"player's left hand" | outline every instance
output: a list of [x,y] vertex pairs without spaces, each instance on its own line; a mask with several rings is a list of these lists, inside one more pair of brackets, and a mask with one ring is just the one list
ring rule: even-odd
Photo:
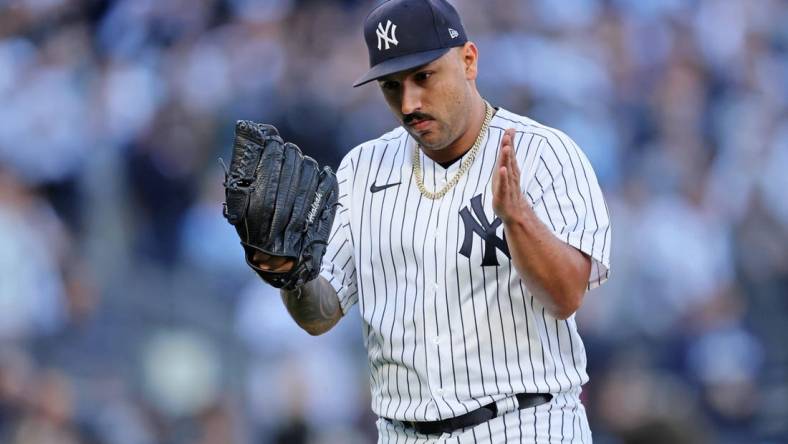
[[303,154],[296,145],[284,142],[274,126],[241,120],[236,123],[232,160],[225,174],[225,202],[223,214],[235,228],[243,246],[247,263],[259,276],[274,287],[292,290],[319,276],[321,262],[331,230],[337,206],[338,185],[335,173],[328,167],[320,168],[315,160]]
[[514,128],[508,128],[502,138],[496,168],[493,174],[492,189],[493,198],[492,204],[495,214],[500,217],[505,225],[526,210],[527,205],[520,188],[520,172],[515,156],[513,143],[515,132]]

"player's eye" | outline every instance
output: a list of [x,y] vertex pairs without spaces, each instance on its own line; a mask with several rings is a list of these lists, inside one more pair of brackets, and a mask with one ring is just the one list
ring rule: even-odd
[[432,72],[426,71],[423,71],[416,73],[414,77],[416,81],[422,82],[423,81],[427,80],[432,74]]
[[399,87],[399,83],[395,81],[388,80],[386,81],[382,81],[380,85],[383,90],[387,91],[391,91],[395,90]]

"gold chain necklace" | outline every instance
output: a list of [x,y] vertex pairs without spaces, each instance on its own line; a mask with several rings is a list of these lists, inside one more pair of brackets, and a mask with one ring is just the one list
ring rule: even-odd
[[456,185],[461,177],[467,172],[474,160],[481,146],[482,141],[488,129],[493,113],[493,107],[485,100],[485,117],[478,136],[474,144],[468,152],[466,157],[462,162],[457,172],[446,184],[443,188],[435,192],[431,192],[425,188],[420,162],[419,145],[417,144],[413,154],[413,158],[412,163],[413,167],[413,171],[418,189],[423,196],[432,200],[440,199],[452,188]]

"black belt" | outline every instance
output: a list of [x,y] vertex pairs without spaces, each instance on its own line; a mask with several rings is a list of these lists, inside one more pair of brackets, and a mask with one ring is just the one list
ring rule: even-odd
[[[498,411],[497,404],[494,402],[480,408],[456,417],[435,421],[420,422],[408,421],[397,421],[386,418],[389,422],[399,422],[421,434],[433,434],[450,433],[456,430],[474,426],[490,420],[498,416]],[[515,395],[518,402],[518,409],[523,409],[537,406],[549,402],[554,397],[550,394],[536,394],[524,393]]]

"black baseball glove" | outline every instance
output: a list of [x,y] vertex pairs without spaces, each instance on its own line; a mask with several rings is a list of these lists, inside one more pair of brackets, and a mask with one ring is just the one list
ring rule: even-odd
[[[298,146],[283,141],[274,126],[239,120],[236,124],[232,158],[229,169],[225,169],[224,183],[226,198],[223,212],[226,219],[236,228],[244,248],[246,261],[265,281],[277,288],[293,289],[317,277],[335,215],[338,192],[336,176],[329,167],[320,168],[315,160],[302,154]],[[293,260],[294,266],[288,272],[272,272],[259,268],[252,259],[257,250],[275,258]]]

